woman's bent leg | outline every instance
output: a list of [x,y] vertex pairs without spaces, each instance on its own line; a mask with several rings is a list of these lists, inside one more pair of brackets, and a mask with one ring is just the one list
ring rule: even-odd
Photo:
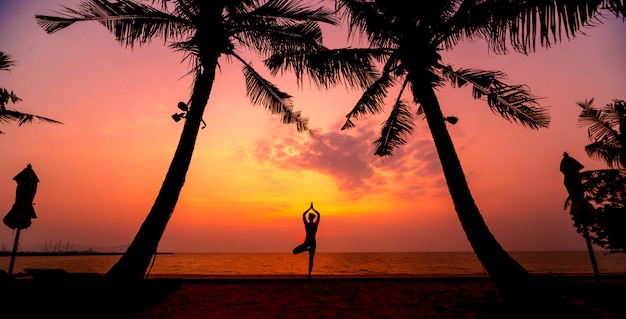
[[293,254],[297,254],[301,253],[305,251],[307,251],[308,247],[309,246],[305,243],[304,243],[294,248],[293,253]]

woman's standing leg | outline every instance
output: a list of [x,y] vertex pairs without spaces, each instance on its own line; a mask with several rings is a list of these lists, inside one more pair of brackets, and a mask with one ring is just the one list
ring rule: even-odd
[[308,279],[311,279],[311,274],[313,266],[314,261],[314,257],[316,248],[315,245],[314,245],[309,248],[309,262],[308,275]]

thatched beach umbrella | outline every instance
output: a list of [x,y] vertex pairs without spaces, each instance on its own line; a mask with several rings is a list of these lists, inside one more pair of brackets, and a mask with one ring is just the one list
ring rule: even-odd
[[37,218],[33,205],[34,198],[39,180],[32,167],[29,163],[26,168],[16,175],[13,179],[17,182],[16,197],[15,202],[10,210],[3,219],[5,225],[12,229],[17,229],[12,255],[9,268],[9,275],[12,274],[13,267],[21,229],[28,228],[31,224],[31,219]]

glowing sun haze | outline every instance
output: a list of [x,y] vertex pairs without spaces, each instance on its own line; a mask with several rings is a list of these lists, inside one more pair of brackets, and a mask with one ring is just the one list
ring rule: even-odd
[[[206,128],[200,131],[186,184],[158,249],[179,252],[288,252],[304,239],[301,214],[313,202],[322,215],[318,236],[318,251],[464,251],[471,250],[454,210],[426,122],[418,117],[413,137],[390,158],[374,157],[373,141],[377,139],[383,117],[357,121],[355,130],[340,131],[344,118],[361,94],[343,87],[321,92],[307,83],[299,89],[290,73],[271,79],[276,85],[294,96],[295,108],[308,117],[320,140],[296,132],[295,127],[279,124],[279,118],[252,104],[245,95],[245,85],[240,65],[223,59],[204,117]],[[152,205],[177,144],[182,125],[171,120],[178,102],[189,100],[192,77],[184,75],[190,70],[182,55],[169,50],[159,39],[133,50],[121,47],[105,29],[96,23],[79,23],[49,36],[35,23],[34,14],[54,14],[63,5],[76,9],[79,1],[35,1],[1,0],[0,5],[0,50],[12,56],[17,63],[10,72],[0,72],[0,86],[14,91],[23,101],[8,107],[60,120],[64,125],[37,123],[30,125],[2,124],[0,139],[0,213],[4,216],[14,202],[16,185],[12,178],[30,163],[40,179],[35,208],[38,218],[20,236],[21,247],[60,242],[97,248],[120,246],[130,243]],[[501,70],[509,74],[509,84],[527,84],[544,106],[549,106],[552,120],[549,128],[535,131],[510,123],[491,112],[484,101],[472,100],[470,88],[438,88],[444,114],[459,117],[459,123],[448,126],[476,202],[492,232],[506,250],[586,250],[583,238],[575,232],[568,212],[562,208],[567,197],[559,164],[564,151],[592,170],[606,166],[585,156],[584,145],[588,144],[586,129],[578,127],[579,101],[594,98],[599,107],[616,98],[624,99],[626,84],[626,23],[611,17],[602,24],[586,30],[587,35],[526,56],[514,53],[503,57],[488,53],[484,42],[465,43],[443,54],[444,62],[457,67]],[[347,45],[343,28],[325,27],[325,39],[330,46]],[[0,241],[6,248],[13,244],[14,233],[2,225]],[[248,55],[253,65],[267,75],[260,60]]]

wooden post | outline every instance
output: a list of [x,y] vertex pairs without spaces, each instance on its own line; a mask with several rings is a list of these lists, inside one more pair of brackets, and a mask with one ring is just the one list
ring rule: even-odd
[[19,228],[17,228],[16,237],[15,237],[13,249],[11,257],[10,262],[8,273],[10,275],[12,275],[13,267],[14,267],[14,263],[17,251],[18,243],[21,229]]
[[596,283],[601,283],[600,275],[599,272],[595,256],[593,249],[592,244],[587,228],[585,227],[584,231],[584,235],[589,253],[592,264],[592,265],[594,272]]

